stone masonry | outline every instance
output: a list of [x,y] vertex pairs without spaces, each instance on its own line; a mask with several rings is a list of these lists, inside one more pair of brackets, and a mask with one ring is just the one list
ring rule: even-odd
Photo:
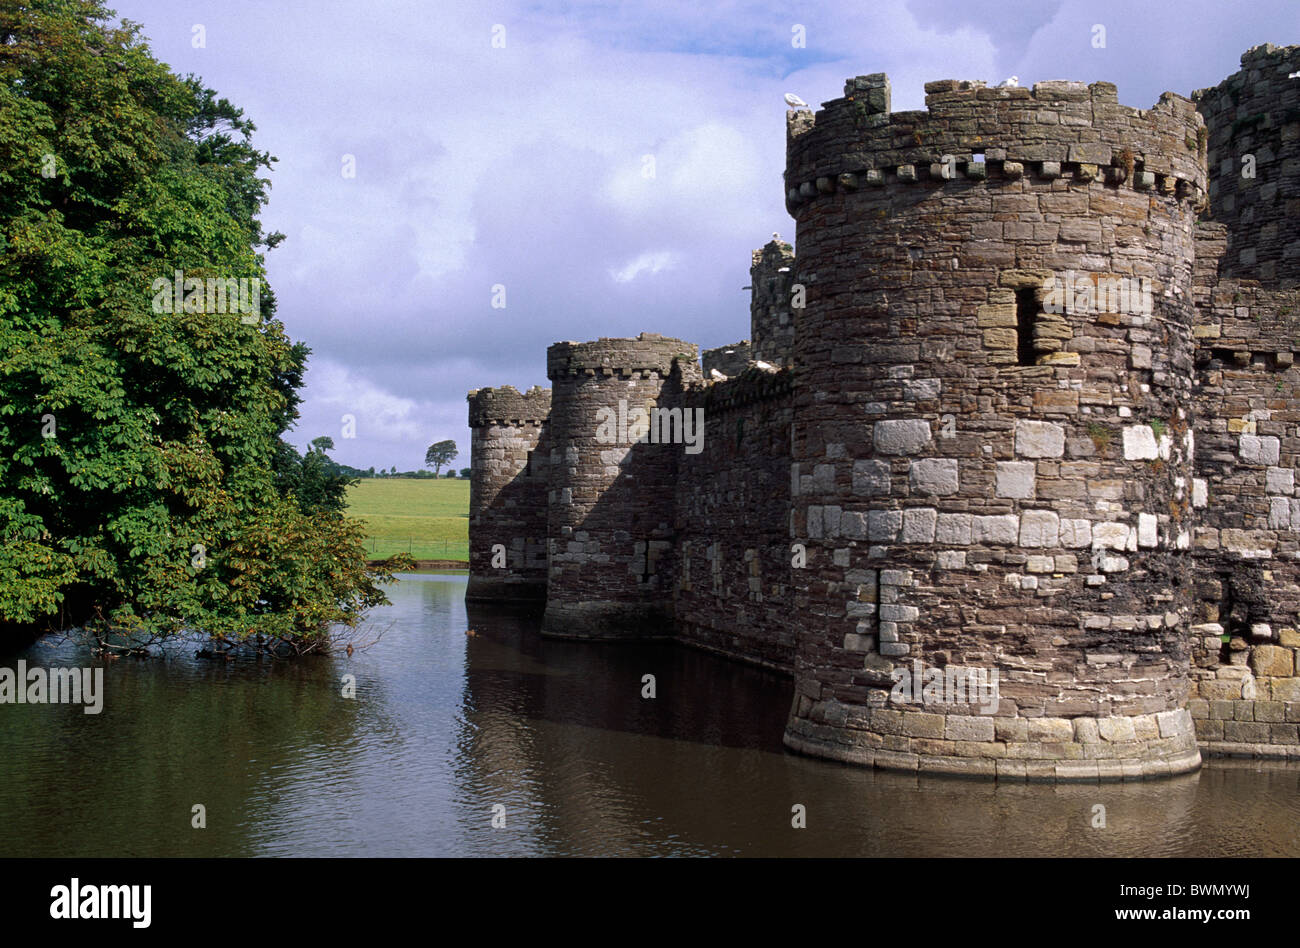
[[[1111,83],[1044,82],[1025,89],[946,79],[926,85],[926,110],[893,113],[885,75],[858,76],[818,111],[787,112],[786,198],[799,251],[776,238],[752,256],[750,340],[710,351],[655,335],[554,345],[547,355],[553,392],[484,389],[469,395],[473,448],[470,599],[544,598],[544,634],[588,638],[664,637],[785,672],[795,680],[785,745],[802,753],[893,769],[1023,780],[1122,780],[1189,772],[1205,753],[1300,758],[1300,369],[1300,78],[1300,46],[1248,51],[1238,74],[1188,99],[1168,92],[1147,111],[1120,105]],[[968,674],[997,682],[995,694],[900,692],[899,681],[923,670],[950,684]]]

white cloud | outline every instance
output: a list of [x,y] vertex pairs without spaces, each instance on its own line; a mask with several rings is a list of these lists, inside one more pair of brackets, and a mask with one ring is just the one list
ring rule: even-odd
[[617,270],[612,269],[608,272],[615,282],[626,283],[631,281],[643,273],[655,274],[673,268],[677,261],[677,255],[669,251],[659,251],[641,254]]

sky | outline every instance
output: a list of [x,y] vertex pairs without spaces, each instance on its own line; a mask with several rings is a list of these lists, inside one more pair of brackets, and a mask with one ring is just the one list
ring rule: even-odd
[[1300,43],[1300,0],[1134,2],[1056,0],[990,6],[961,0],[885,0],[783,4],[667,2],[628,6],[587,2],[360,0],[108,0],[118,16],[141,24],[154,54],[179,74],[195,73],[256,123],[253,144],[277,157],[263,225],[287,237],[265,260],[287,333],[312,347],[299,423],[289,438],[301,449],[320,434],[334,438],[336,460],[358,467],[420,469],[429,444],[449,438],[459,445],[456,469],[469,466],[466,392],[496,385],[546,386],[545,351],[550,343],[659,332],[710,348],[748,338],[749,255],[775,232],[795,237],[783,200],[786,91],[816,105],[842,95],[846,77],[888,72],[895,110],[924,108],[923,83],[937,79],[1106,80],[1117,84],[1121,103],[1146,109],[1166,90],[1187,95],[1237,72],[1241,52],[1260,43]]

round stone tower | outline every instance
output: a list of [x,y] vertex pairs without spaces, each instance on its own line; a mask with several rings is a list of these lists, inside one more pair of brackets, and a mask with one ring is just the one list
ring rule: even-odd
[[546,512],[548,447],[545,435],[551,400],[551,391],[535,387],[522,394],[511,386],[475,390],[468,394],[471,453],[469,578],[465,598],[472,600],[539,600],[545,597],[547,573]]
[[548,349],[547,366],[553,389],[550,429],[549,577],[542,633],[558,637],[595,638],[667,637],[671,635],[673,501],[683,416],[679,398],[683,373],[699,381],[698,346],[673,338],[643,332],[638,338],[556,343]]
[[807,292],[796,326],[792,542],[806,544],[806,567],[793,569],[799,646],[786,746],[805,753],[888,768],[1037,780],[1131,779],[1193,770],[1200,760],[1187,710],[1190,505],[1193,224],[1205,196],[1204,126],[1191,101],[1168,93],[1149,111],[1119,106],[1113,84],[1060,82],[997,89],[951,80],[927,84],[926,111],[890,113],[888,80],[881,74],[850,80],[843,96],[812,112],[788,112],[787,207],[797,223],[794,284]]
[[1208,126],[1209,197],[1212,219],[1227,226],[1227,249],[1221,261],[1221,276],[1254,279],[1288,288],[1300,285],[1300,81],[1293,77],[1300,69],[1300,46],[1278,47],[1267,44],[1249,49],[1241,58],[1242,69],[1217,86],[1192,93]]

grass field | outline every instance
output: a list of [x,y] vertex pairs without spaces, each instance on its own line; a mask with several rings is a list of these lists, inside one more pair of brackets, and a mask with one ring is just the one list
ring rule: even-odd
[[468,562],[468,533],[469,481],[460,479],[375,479],[361,480],[349,490],[348,516],[366,521],[367,548],[373,558],[381,558],[399,552],[408,552],[417,559],[441,559]]

